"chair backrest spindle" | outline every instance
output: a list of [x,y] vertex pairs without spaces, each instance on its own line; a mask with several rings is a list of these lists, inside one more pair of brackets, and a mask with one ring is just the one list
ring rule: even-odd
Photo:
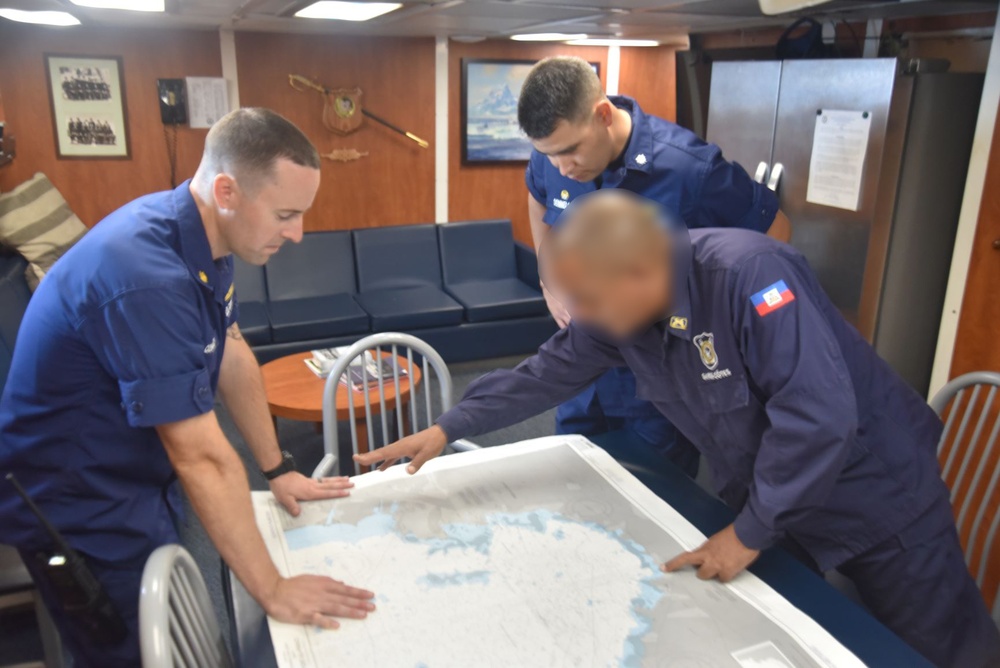
[[937,452],[943,478],[949,487],[957,526],[969,568],[989,607],[1000,612],[1000,449],[997,444],[1000,433],[1000,407],[996,401],[1000,380],[1000,372],[974,372],[953,379],[932,398],[930,405],[945,421]]

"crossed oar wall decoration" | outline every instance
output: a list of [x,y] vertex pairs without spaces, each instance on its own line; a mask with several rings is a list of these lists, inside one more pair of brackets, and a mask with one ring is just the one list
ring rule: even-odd
[[371,112],[363,107],[360,100],[362,93],[361,88],[345,89],[330,89],[302,75],[289,74],[289,85],[297,91],[315,90],[324,96],[323,123],[328,130],[335,133],[345,135],[357,130],[363,120],[362,115],[411,140],[426,150],[429,146],[429,142]]

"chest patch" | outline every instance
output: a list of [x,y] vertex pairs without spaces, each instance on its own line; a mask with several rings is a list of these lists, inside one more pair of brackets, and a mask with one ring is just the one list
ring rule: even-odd
[[765,316],[787,305],[795,300],[795,296],[783,280],[779,280],[760,291],[754,294],[750,298],[751,302],[757,312],[761,316]]

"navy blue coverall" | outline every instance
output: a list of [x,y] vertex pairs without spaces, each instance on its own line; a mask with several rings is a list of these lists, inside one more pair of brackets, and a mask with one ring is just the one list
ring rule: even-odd
[[615,341],[574,321],[515,369],[493,371],[471,384],[461,402],[437,421],[451,439],[469,437],[521,421],[573,396],[610,368],[627,365],[635,375],[639,396],[653,403],[707,458],[719,496],[738,512],[734,529],[745,546],[762,551],[787,537],[802,548],[821,570],[838,569],[856,584],[865,602],[879,619],[939,667],[978,668],[1000,665],[1000,636],[964,563],[946,488],[940,477],[935,450],[942,429],[940,421],[920,396],[898,377],[829,301],[801,254],[764,235],[741,230],[675,230],[673,305],[663,319],[626,341]]
[[[537,151],[532,152],[526,174],[526,182],[531,195],[547,208],[542,220],[549,225],[556,225],[562,212],[578,197],[601,188],[618,188],[631,191],[653,200],[690,228],[717,227],[736,227],[767,233],[778,210],[778,200],[773,192],[753,181],[742,167],[724,159],[718,146],[706,143],[688,130],[666,120],[645,114],[634,99],[623,96],[610,96],[614,105],[629,112],[632,120],[631,136],[622,155],[606,169],[598,181],[578,182],[563,176],[547,157]],[[556,433],[577,433],[588,435],[619,429],[630,430],[693,477],[698,469],[698,452],[682,439],[676,442],[674,427],[651,402],[636,397],[636,378],[627,367],[609,370],[583,391],[562,404],[557,411]]]
[[212,411],[228,327],[238,320],[231,256],[214,261],[198,209],[185,181],[178,189],[142,197],[107,216],[53,266],[32,298],[19,331],[11,369],[0,403],[0,472],[12,471],[73,548],[81,553],[127,623],[129,637],[118,646],[98,647],[58,611],[54,596],[40,575],[35,553],[53,548],[48,537],[9,485],[0,480],[0,542],[19,547],[79,668],[139,667],[138,608],[141,574],[149,554],[160,545],[179,542],[176,526],[181,511],[173,469],[154,427]]

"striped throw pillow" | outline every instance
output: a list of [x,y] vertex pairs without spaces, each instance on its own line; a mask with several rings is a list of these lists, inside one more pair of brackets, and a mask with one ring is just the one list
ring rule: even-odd
[[33,178],[7,193],[0,195],[0,243],[15,249],[31,263],[26,273],[29,284],[34,288],[44,275],[62,255],[86,233],[87,229],[73,212],[58,191],[44,174],[38,172]]

